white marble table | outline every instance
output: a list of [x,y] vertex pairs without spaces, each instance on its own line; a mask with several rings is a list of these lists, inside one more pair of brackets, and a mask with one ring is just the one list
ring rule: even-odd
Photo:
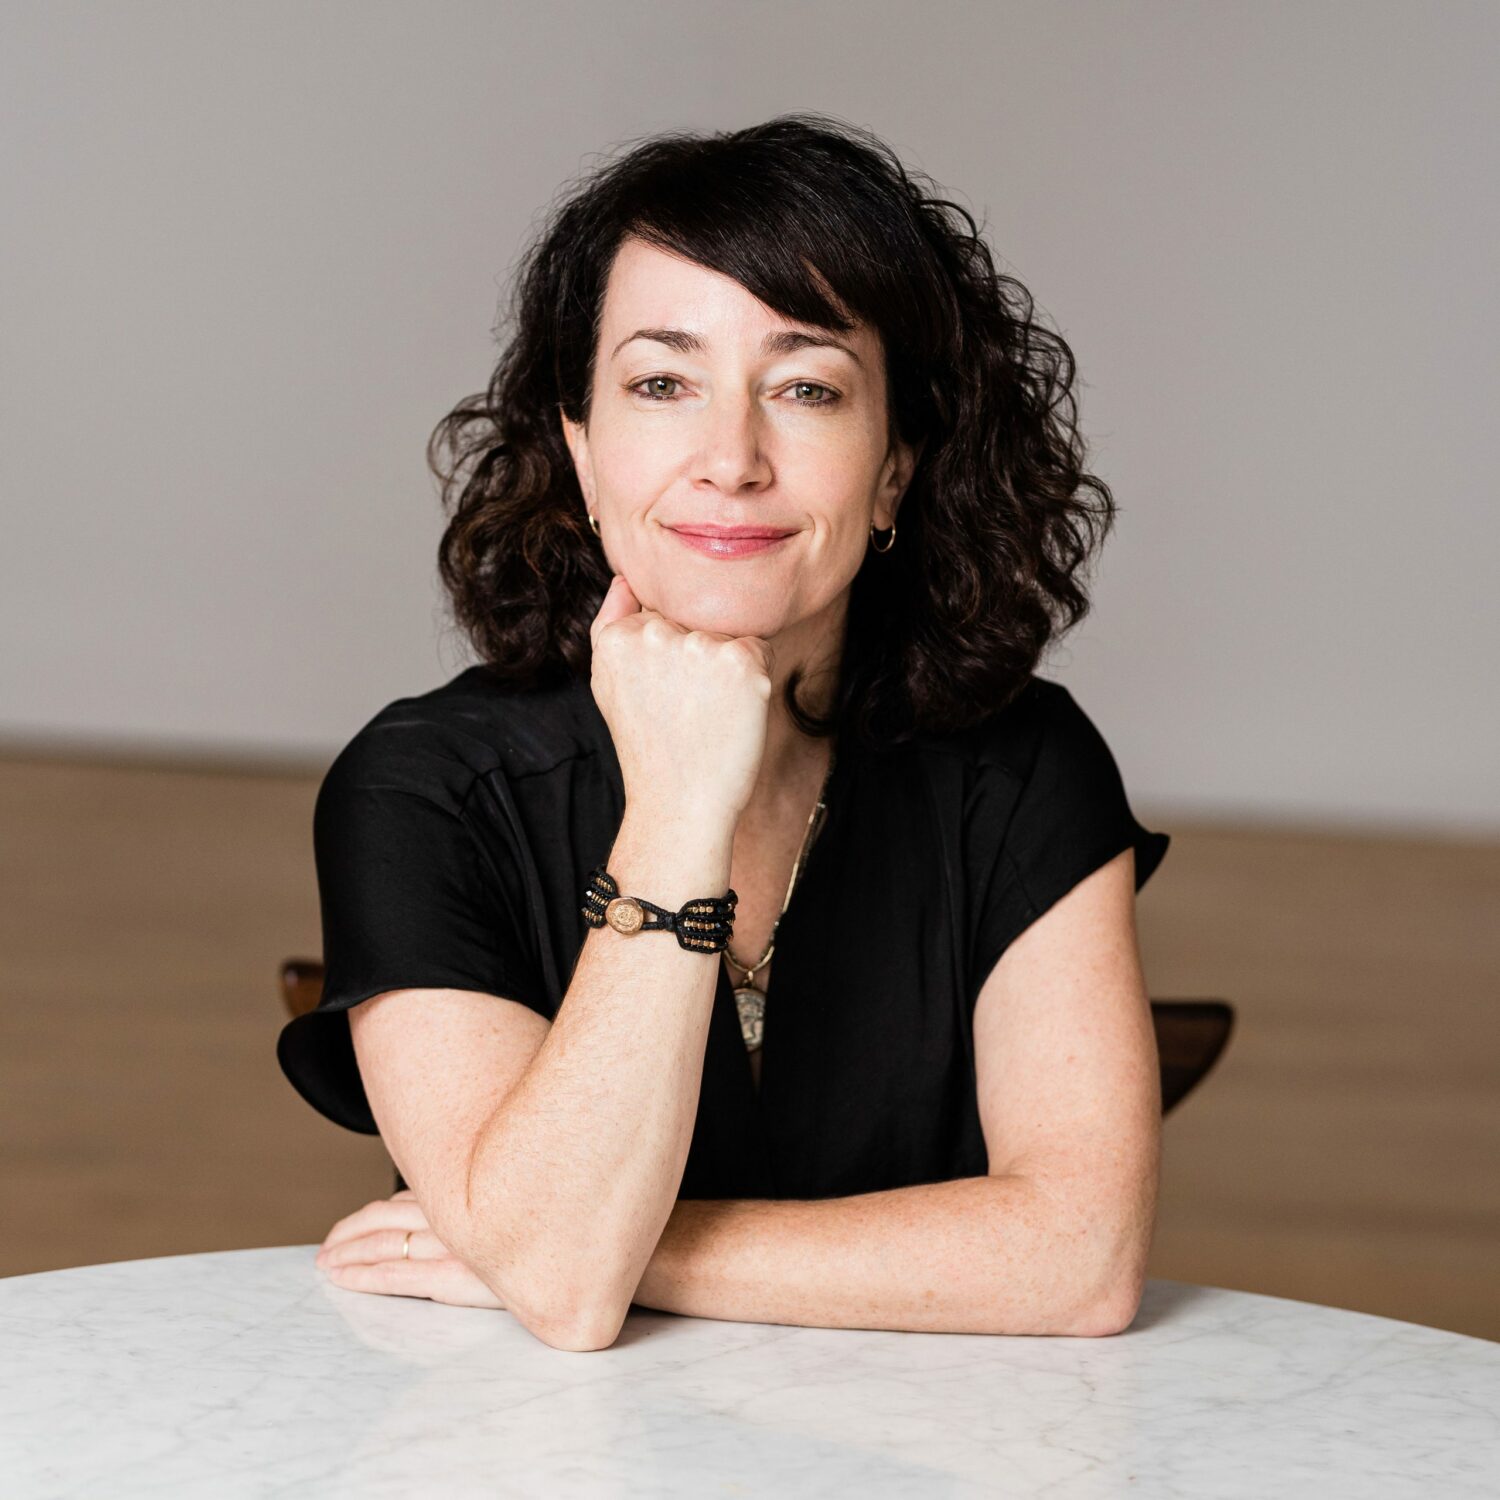
[[1254,1497],[1420,1496],[1424,1500],[1500,1495],[1500,1343],[1288,1300],[1154,1280],[1132,1329],[1110,1339],[1001,1337],[815,1329],[691,1319],[635,1309],[610,1350],[574,1354],[541,1344],[507,1314],[337,1289],[313,1265],[314,1245],[129,1261],[0,1280],[0,1493],[10,1500],[44,1496],[532,1496],[567,1497],[847,1496]]

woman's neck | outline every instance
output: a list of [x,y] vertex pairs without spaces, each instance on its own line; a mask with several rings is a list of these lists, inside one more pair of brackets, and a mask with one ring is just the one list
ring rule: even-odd
[[824,639],[822,650],[788,660],[790,643],[779,637],[775,642],[776,662],[768,711],[765,749],[751,806],[772,813],[788,802],[801,806],[809,800],[808,786],[821,786],[836,746],[827,738],[807,735],[793,722],[784,702],[785,684],[795,666],[802,668],[797,697],[805,710],[821,718],[832,708],[838,675],[837,668],[842,641],[841,635],[833,644]]
[[744,812],[753,819],[775,820],[778,815],[798,810],[806,816],[829,770],[836,747],[830,739],[809,737],[787,721],[779,740],[773,739],[773,730],[768,726],[766,750],[751,801]]

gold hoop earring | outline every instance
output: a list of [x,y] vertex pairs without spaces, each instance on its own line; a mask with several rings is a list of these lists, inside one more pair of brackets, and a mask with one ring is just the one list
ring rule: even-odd
[[599,524],[597,517],[593,512],[588,512],[588,519],[590,526],[596,536],[601,535]]
[[889,529],[889,539],[884,547],[875,544],[874,537],[876,529],[872,522],[870,529],[870,544],[876,552],[887,553],[894,544],[896,533],[896,526],[894,522]]

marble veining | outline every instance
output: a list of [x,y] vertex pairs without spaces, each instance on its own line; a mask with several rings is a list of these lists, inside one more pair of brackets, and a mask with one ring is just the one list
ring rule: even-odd
[[611,1350],[576,1354],[544,1346],[507,1314],[355,1292],[329,1284],[313,1264],[314,1245],[127,1261],[0,1280],[0,1492],[9,1500],[78,1495],[127,1496],[846,1496],[1253,1497],[1493,1497],[1500,1493],[1500,1343],[1275,1297],[1153,1280],[1132,1329],[1109,1339],[1006,1337],[817,1329],[693,1319],[635,1309]]

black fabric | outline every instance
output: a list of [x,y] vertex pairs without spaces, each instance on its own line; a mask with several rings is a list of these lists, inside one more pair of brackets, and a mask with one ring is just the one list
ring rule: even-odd
[[[697,1120],[679,1196],[815,1198],[982,1174],[989,1165],[977,1111],[971,1017],[981,985],[1008,944],[1084,877],[1132,846],[1138,890],[1161,863],[1171,836],[1144,828],[1133,816],[1116,762],[1102,735],[1063,685],[1035,676],[1013,703],[972,729],[879,751],[841,744],[828,791],[828,812],[781,923],[769,985],[760,1089],[756,1090],[723,960],[710,1020]],[[623,785],[611,738],[586,681],[522,693],[473,666],[431,692],[390,703],[355,735],[324,776],[313,817],[326,976],[320,1007],[284,1026],[276,1049],[283,1072],[311,1105],[343,1127],[376,1134],[350,1041],[347,1010],[369,997],[398,987],[482,990],[554,1018],[587,933],[580,902],[591,868],[607,861],[624,809]]]

